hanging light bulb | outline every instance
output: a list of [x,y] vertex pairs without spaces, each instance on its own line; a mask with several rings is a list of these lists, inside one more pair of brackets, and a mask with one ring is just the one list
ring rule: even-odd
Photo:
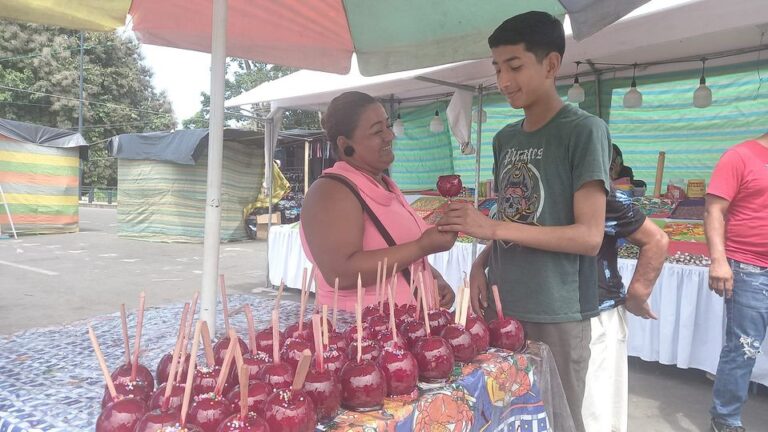
[[694,91],[693,98],[693,103],[694,107],[699,108],[705,108],[710,106],[712,102],[712,92],[710,88],[706,85],[705,73],[704,75],[706,58],[702,58],[702,71],[699,83],[700,83],[699,87]]
[[633,66],[633,75],[631,85],[629,90],[625,94],[623,100],[623,106],[626,108],[637,108],[641,107],[642,103],[642,94],[637,88],[636,80],[635,79],[635,74],[637,65],[636,62]]
[[[585,100],[585,94],[584,90],[580,85],[578,75],[574,76],[574,82],[572,87],[568,90],[568,102],[579,104]],[[581,62],[577,60],[576,65],[576,74],[578,74],[578,69]]]
[[398,113],[395,121],[392,125],[392,130],[396,137],[401,137],[405,135],[405,130],[404,123],[401,119],[401,116],[399,112]]
[[435,133],[439,133],[443,131],[444,129],[444,125],[441,118],[440,118],[438,110],[436,110],[435,115],[431,120],[429,124],[429,128],[431,132]]
[[[472,112],[471,120],[472,118],[472,123],[477,123],[478,111],[478,109],[474,109]],[[481,119],[481,123],[486,123],[487,119],[487,113],[484,109],[480,111],[481,113],[480,117]]]

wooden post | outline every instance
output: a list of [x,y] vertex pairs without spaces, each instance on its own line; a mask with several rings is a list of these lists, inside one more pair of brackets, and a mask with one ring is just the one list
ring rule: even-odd
[[310,152],[310,142],[305,140],[304,155],[304,194],[306,194],[309,187],[309,178],[310,174],[309,170]]
[[662,185],[664,168],[665,164],[665,152],[661,151],[658,156],[656,175],[655,182],[654,193],[654,197],[658,198],[661,194],[661,189]]

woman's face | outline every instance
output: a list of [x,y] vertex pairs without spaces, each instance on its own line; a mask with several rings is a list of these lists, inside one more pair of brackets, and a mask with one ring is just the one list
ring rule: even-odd
[[364,108],[352,137],[348,139],[348,144],[354,148],[355,152],[353,156],[345,159],[369,171],[380,173],[387,169],[394,160],[394,155],[392,145],[395,136],[391,129],[388,115],[381,104],[375,103]]

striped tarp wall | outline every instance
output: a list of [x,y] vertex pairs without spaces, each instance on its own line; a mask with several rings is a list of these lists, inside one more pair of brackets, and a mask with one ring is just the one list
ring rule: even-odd
[[[79,178],[79,148],[52,148],[30,143],[24,143],[0,136],[0,180],[16,231],[20,234],[37,234],[78,232],[79,226],[79,208],[78,204]],[[10,224],[5,210],[0,204],[0,223],[4,233],[10,232]]]
[[[663,180],[663,186],[671,179],[709,179],[712,169],[724,151],[735,144],[768,132],[768,72],[759,73],[755,62],[738,65],[707,69],[707,82],[713,93],[713,105],[701,110],[692,106],[692,95],[698,84],[700,70],[644,76],[638,76],[638,87],[644,96],[642,108],[629,109],[623,108],[623,96],[630,84],[628,79],[601,79],[601,117],[608,123],[613,141],[622,149],[625,164],[632,167],[636,178],[646,181],[649,192],[654,188],[658,151],[666,151],[666,163]],[[436,178],[452,167],[455,173],[461,175],[465,185],[474,185],[475,155],[461,156],[458,145],[448,131],[433,135],[428,128],[429,120],[434,113],[435,104],[426,107],[402,111],[406,129],[406,139],[398,138],[395,145],[396,159],[392,169],[396,181],[407,189],[433,189]],[[483,98],[488,121],[483,125],[480,180],[492,179],[492,138],[504,125],[521,119],[523,111],[512,109],[501,95],[494,93]],[[593,81],[582,82],[587,98],[579,107],[596,115]],[[559,95],[565,99],[570,84],[558,88]],[[449,154],[450,161],[439,162],[434,159]],[[475,128],[473,123],[472,145],[476,145]],[[763,61],[762,68],[767,70],[768,61]],[[444,115],[445,104],[441,104],[440,112]]]
[[[405,136],[396,138],[394,144],[395,160],[390,169],[391,176],[401,190],[421,190],[434,189],[437,177],[446,174],[452,174],[454,170],[450,145],[450,138],[445,116],[446,102],[440,102],[414,108],[401,109],[400,113],[405,126]],[[429,130],[429,123],[437,108],[446,127],[442,133],[434,133]]]
[[[699,70],[670,74],[637,77],[638,89],[644,94],[641,108],[627,109],[622,106],[623,96],[629,86],[628,80],[612,80],[605,83],[601,99],[604,117],[609,123],[613,141],[622,149],[625,165],[633,168],[635,177],[647,182],[649,191],[654,188],[658,151],[666,151],[666,163],[662,187],[665,192],[668,180],[699,178],[709,180],[712,169],[724,151],[735,144],[768,132],[768,71],[763,71],[760,83],[756,63],[707,70],[707,83],[714,95],[711,107],[700,109],[692,106],[692,95],[698,84]],[[765,70],[768,63],[764,61],[762,66]]]
[[[187,165],[145,160],[118,160],[118,235],[122,237],[161,242],[178,242],[197,243],[202,242],[204,234],[207,164],[207,153],[200,157],[196,165]],[[261,188],[264,175],[264,144],[248,145],[230,141],[224,141],[221,216],[221,241],[235,241],[248,239],[244,230],[243,209],[255,200]]]

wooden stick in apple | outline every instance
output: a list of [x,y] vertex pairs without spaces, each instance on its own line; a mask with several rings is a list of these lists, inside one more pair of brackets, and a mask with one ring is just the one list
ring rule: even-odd
[[186,418],[189,408],[193,387],[193,383],[196,367],[196,361],[200,338],[203,326],[205,322],[200,320],[195,327],[195,332],[192,341],[192,346],[190,354],[190,358],[186,380],[185,389],[180,416],[180,426],[185,427]]
[[390,285],[387,290],[387,295],[390,306],[389,310],[390,318],[390,322],[392,337],[393,341],[397,341],[397,336],[395,314],[395,305],[392,286]]
[[[187,349],[189,341],[193,337],[194,325],[195,321],[194,321],[197,304],[199,296],[199,292],[196,291],[193,298],[188,319],[187,330],[185,333],[180,358],[182,362],[186,359]],[[176,382],[180,382],[181,378],[181,375],[183,371],[183,367],[178,368],[176,379],[175,377]]]
[[328,306],[323,304],[322,309],[322,321],[323,339],[323,343],[327,348],[329,341],[329,333],[327,316],[328,312]]
[[334,283],[334,292],[333,309],[333,313],[332,324],[334,329],[338,328],[337,327],[337,322],[338,302],[339,280],[338,276],[337,278],[336,276]]
[[323,370],[323,342],[320,318],[319,314],[313,314],[312,318],[313,330],[314,341],[315,345],[316,359],[316,367],[319,372]]
[[294,391],[298,391],[302,389],[310,366],[311,358],[311,353],[307,348],[302,352],[302,356],[297,367],[297,368],[291,388]]
[[307,276],[307,268],[304,268],[302,278],[302,282],[300,302],[299,330],[299,332],[303,332],[304,314],[306,306]]
[[[389,280],[389,284],[386,285],[387,293],[393,286],[396,286],[397,282],[397,269],[398,263],[394,263],[392,270],[391,278]],[[383,300],[380,300],[379,307],[379,312],[383,314]],[[390,309],[394,308],[393,299],[390,299]],[[383,298],[387,294],[383,293]]]
[[[381,270],[382,272],[382,264],[380,260],[377,264],[377,274],[375,291],[377,301],[380,297],[380,291],[382,283],[381,281],[382,277]],[[386,274],[386,270],[385,268],[385,272]]]
[[203,321],[202,328],[202,336],[207,366],[212,368],[215,364],[214,352],[212,348],[211,338],[207,323],[208,322]]
[[419,289],[421,292],[421,298],[423,305],[423,313],[427,336],[431,334],[431,331],[429,321],[427,299],[427,295],[424,291],[425,287],[424,288],[423,272],[419,272]]
[[240,392],[240,419],[243,423],[246,420],[248,412],[248,396],[249,388],[248,381],[249,375],[247,366],[240,366],[238,370],[238,377]]
[[456,297],[454,312],[454,324],[460,324],[461,320],[461,309],[463,304],[462,297],[464,293],[463,286],[462,284],[458,290]]
[[235,351],[235,346],[239,345],[236,334],[232,329],[228,333],[230,338],[230,342],[226,351],[224,361],[221,367],[220,373],[217,379],[216,385],[214,389],[214,393],[219,396],[222,394],[226,382],[228,378],[231,365]]
[[279,354],[280,348],[279,320],[279,312],[276,308],[272,312],[272,318],[271,316],[273,337],[272,342],[273,351],[272,356],[274,364],[280,364],[280,358]]
[[182,313],[182,322],[172,356],[171,366],[166,383],[166,387],[163,398],[161,408],[162,411],[167,411],[170,400],[171,393],[175,382],[177,370],[179,369],[179,358],[182,344],[184,340],[185,331],[187,316],[190,307],[189,303],[185,303],[184,309]]
[[275,301],[274,309],[279,309],[281,297],[283,293],[285,285],[285,283],[282,279],[281,281]]
[[145,293],[142,291],[140,295],[139,307],[137,323],[136,334],[133,357],[131,373],[130,379],[132,382],[136,380],[137,371],[139,363],[139,359],[140,343],[142,331],[144,314],[145,300]]
[[[382,286],[386,285],[387,274],[388,270],[388,259],[386,256],[384,259],[382,270],[382,280],[381,282]],[[376,300],[379,304],[379,314],[380,312],[381,314],[382,310],[381,298],[377,296]]]
[[94,332],[90,325],[88,327],[89,336],[101,370],[104,376],[106,383],[108,389],[111,396],[112,400],[117,400],[117,392],[115,387],[105,360]]
[[221,298],[222,303],[223,313],[225,327],[225,331],[228,335],[230,328],[229,314],[228,301],[226,291],[225,278],[224,274],[220,274],[219,277],[220,287],[222,299]]
[[244,309],[246,317],[248,329],[248,334],[249,346],[251,354],[255,355],[257,351],[255,334],[254,321],[251,308],[249,304],[244,305]]
[[466,323],[469,310],[470,300],[470,296],[469,287],[466,285],[464,285],[464,294],[462,298],[462,315],[461,313],[462,318],[460,324],[464,327],[466,327]]
[[131,356],[129,338],[127,324],[127,320],[125,304],[123,303],[120,310],[121,316],[122,334],[123,334],[125,354],[125,364],[131,364]]
[[361,273],[358,274],[357,291],[356,319],[357,331],[357,362],[360,363],[362,359],[362,334],[363,330],[362,323],[362,290]]
[[[417,288],[416,297],[416,317],[415,315],[416,320],[418,320],[421,313],[422,301],[421,301],[423,290],[421,286],[422,283],[418,283],[416,284],[420,286]],[[421,271],[419,271],[419,275],[421,275]]]
[[499,320],[503,320],[504,318],[502,307],[501,305],[500,298],[497,285],[493,285],[492,290],[494,298],[496,308],[497,316]]

